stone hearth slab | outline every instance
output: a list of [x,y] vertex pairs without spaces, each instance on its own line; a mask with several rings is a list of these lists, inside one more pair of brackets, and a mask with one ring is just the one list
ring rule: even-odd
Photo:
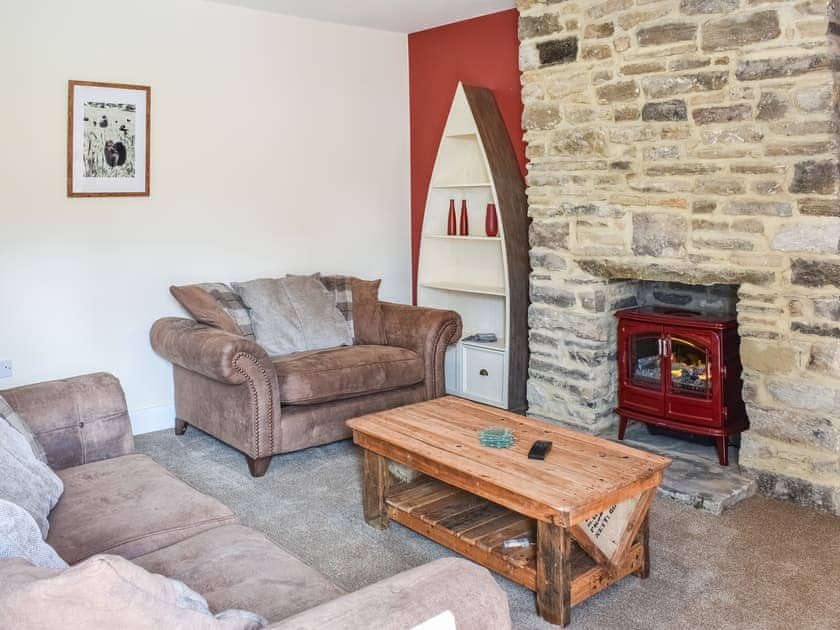
[[666,435],[651,435],[642,424],[634,423],[627,428],[624,443],[630,446],[672,458],[674,463],[666,470],[663,481],[658,491],[659,495],[719,515],[726,509],[755,494],[757,487],[756,480],[740,471],[737,463],[737,453],[730,447],[730,466],[724,468],[718,464],[714,447],[696,443]]

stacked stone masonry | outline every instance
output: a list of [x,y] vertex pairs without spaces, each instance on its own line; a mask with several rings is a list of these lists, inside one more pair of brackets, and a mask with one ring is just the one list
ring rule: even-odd
[[840,190],[838,96],[840,9],[823,0],[519,0],[523,112],[529,163],[527,182],[531,227],[531,278],[529,413],[593,432],[614,432],[616,423],[615,310],[638,303],[651,293],[640,281],[737,286],[745,398],[752,427],[743,437],[739,464],[757,475],[763,492],[840,513]]

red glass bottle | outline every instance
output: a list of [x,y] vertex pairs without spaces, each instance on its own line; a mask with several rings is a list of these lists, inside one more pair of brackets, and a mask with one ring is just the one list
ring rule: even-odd
[[457,234],[456,214],[455,205],[455,200],[450,198],[449,207],[448,218],[447,231],[447,235],[452,236]]
[[496,237],[498,234],[498,221],[495,204],[489,202],[487,205],[485,221],[485,228],[486,236],[491,237]]
[[459,234],[462,236],[469,236],[468,214],[467,207],[467,203],[466,199],[461,201],[460,222],[460,227]]

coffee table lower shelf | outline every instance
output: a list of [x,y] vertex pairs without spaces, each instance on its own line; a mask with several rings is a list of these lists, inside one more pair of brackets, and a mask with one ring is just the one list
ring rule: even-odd
[[[428,477],[422,477],[416,481],[391,488],[386,496],[387,515],[393,520],[490,569],[533,591],[537,591],[536,552],[537,525],[536,521],[482,498]],[[597,563],[573,540],[570,546],[571,589],[569,602],[574,606],[630,574],[642,572],[645,567],[645,551],[643,543],[639,541],[633,543],[621,564],[614,571]],[[528,537],[532,544],[523,548],[504,549],[503,543],[506,539]]]

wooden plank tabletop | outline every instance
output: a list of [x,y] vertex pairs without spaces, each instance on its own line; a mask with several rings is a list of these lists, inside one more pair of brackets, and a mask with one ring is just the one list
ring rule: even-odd
[[[357,444],[380,455],[403,463],[434,477],[534,518],[566,526],[572,525],[660,483],[663,471],[672,460],[606,440],[453,396],[448,396],[348,420]],[[479,431],[491,426],[506,427],[512,429],[516,442],[510,449],[497,449],[481,446],[478,440]],[[526,453],[538,438],[553,441],[553,447],[544,461],[529,460]]]

